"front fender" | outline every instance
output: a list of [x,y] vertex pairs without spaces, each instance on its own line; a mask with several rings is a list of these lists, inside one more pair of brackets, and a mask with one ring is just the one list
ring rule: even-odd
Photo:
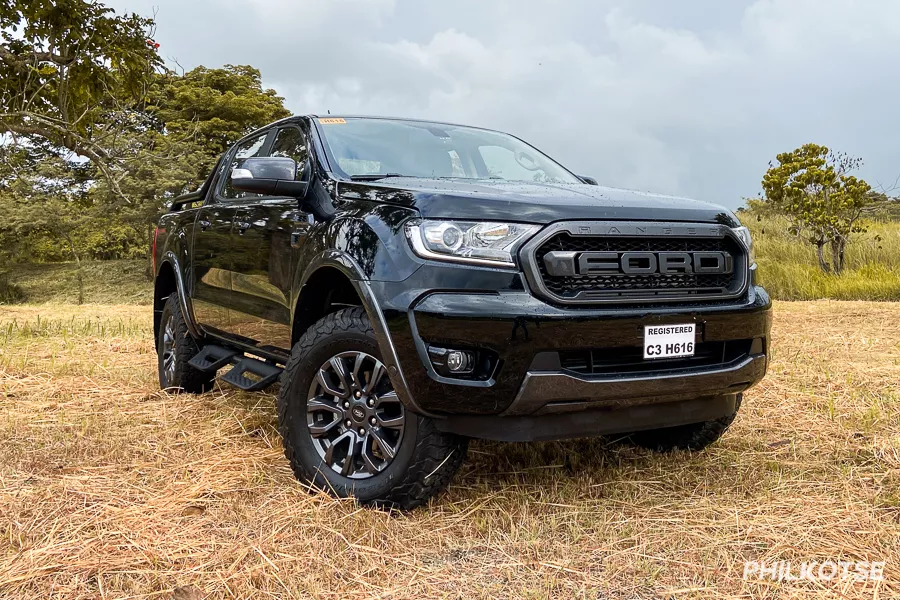
[[310,265],[317,256],[332,250],[350,257],[357,267],[360,279],[380,281],[403,281],[422,265],[411,258],[403,229],[406,220],[417,216],[418,212],[406,208],[363,201],[344,202],[336,218],[315,228],[305,243],[299,265]]
[[333,268],[339,270],[350,280],[365,309],[379,345],[383,361],[388,370],[397,395],[407,408],[419,414],[427,416],[435,416],[421,407],[410,392],[408,384],[400,363],[396,348],[390,334],[380,302],[362,268],[348,253],[330,249],[314,257],[307,266],[300,280],[300,286],[296,287],[297,296],[293,301],[296,308],[301,288],[320,268]]

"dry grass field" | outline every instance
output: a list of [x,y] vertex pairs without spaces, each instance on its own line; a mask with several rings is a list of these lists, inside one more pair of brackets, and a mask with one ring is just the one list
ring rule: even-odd
[[[747,395],[742,412],[724,439],[704,453],[661,456],[605,440],[534,444],[473,443],[470,458],[448,490],[426,507],[408,514],[379,512],[307,492],[292,476],[281,452],[271,396],[223,388],[202,396],[169,396],[156,389],[148,307],[87,305],[0,307],[0,598],[180,598],[603,598],[900,598],[900,303],[820,302],[778,303],[774,331],[774,359],[767,380]],[[824,561],[829,559],[885,561],[884,582],[743,581],[744,560]]]

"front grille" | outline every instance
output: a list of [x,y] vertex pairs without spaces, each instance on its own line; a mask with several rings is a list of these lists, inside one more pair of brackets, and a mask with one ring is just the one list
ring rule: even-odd
[[[613,300],[658,301],[674,298],[687,301],[711,300],[734,295],[744,284],[742,251],[738,243],[730,237],[713,238],[679,237],[575,236],[566,231],[561,231],[540,244],[534,252],[532,259],[546,291],[553,300],[564,303],[571,302],[587,303]],[[633,274],[618,273],[562,276],[548,274],[544,259],[545,254],[556,251],[571,252],[726,252],[734,258],[734,269],[728,274],[671,273]]]
[[563,369],[586,375],[605,375],[609,376],[635,374],[666,374],[701,367],[728,366],[749,356],[751,350],[752,338],[728,341],[702,342],[695,345],[695,356],[677,358],[648,360],[643,358],[643,347],[628,347],[564,351],[559,353],[560,364]]

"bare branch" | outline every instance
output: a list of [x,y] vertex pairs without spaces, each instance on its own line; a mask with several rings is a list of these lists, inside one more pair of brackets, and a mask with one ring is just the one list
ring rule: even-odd
[[[60,145],[77,154],[91,159],[107,180],[114,194],[127,202],[130,200],[122,191],[118,183],[124,175],[115,176],[112,168],[115,161],[104,148],[100,147],[94,142],[69,130],[65,126],[39,115],[25,114],[28,118],[43,125],[44,127],[7,121],[8,116],[21,117],[21,113],[10,113],[8,114],[0,114],[0,125],[12,133],[22,135],[33,135],[43,137],[44,139],[58,137]],[[51,131],[53,135],[48,135]]]

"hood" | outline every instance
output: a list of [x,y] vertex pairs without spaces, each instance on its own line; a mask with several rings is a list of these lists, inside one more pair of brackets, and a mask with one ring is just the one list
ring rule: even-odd
[[346,199],[360,199],[401,205],[417,209],[424,218],[507,221],[543,224],[564,220],[641,220],[719,223],[731,227],[740,225],[730,210],[721,206],[683,198],[583,184],[557,184],[504,181],[407,178],[390,178],[373,182],[339,182],[338,187],[339,197]]

